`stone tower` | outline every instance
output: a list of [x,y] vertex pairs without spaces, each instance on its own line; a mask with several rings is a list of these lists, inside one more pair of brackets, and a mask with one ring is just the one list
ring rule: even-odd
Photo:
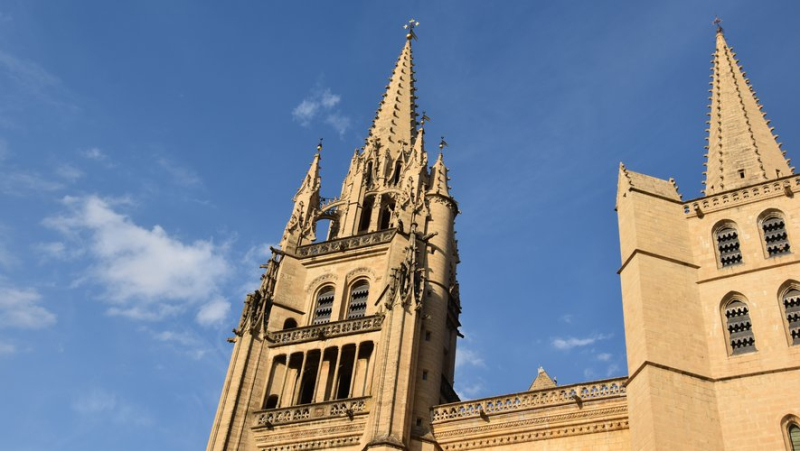
[[718,26],[712,71],[705,188],[702,198],[684,202],[673,179],[663,180],[633,172],[620,165],[617,204],[622,260],[621,277],[629,375],[627,393],[632,447],[636,450],[698,449],[707,450],[784,449],[786,421],[796,421],[800,406],[800,265],[793,243],[800,238],[800,180],[785,157],[748,79]]
[[[453,229],[458,206],[449,193],[447,170],[440,154],[430,169],[424,139],[424,123],[417,123],[414,62],[412,57],[413,21],[363,149],[354,152],[339,198],[323,198],[320,194],[321,144],[294,198],[294,207],[279,246],[266,265],[260,288],[248,296],[235,334],[232,356],[207,447],[208,451],[303,450],[335,448],[350,449],[432,449],[430,408],[434,405],[458,400],[452,388],[460,308],[456,268],[458,257]],[[327,231],[316,225],[328,222]]]

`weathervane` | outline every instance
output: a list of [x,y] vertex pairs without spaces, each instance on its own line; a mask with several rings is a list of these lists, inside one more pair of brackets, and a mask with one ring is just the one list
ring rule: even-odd
[[421,120],[420,125],[423,126],[426,122],[431,120],[431,118],[426,115],[426,111],[423,111]]
[[443,148],[448,146],[448,144],[445,140],[443,135],[439,144],[440,154],[443,150]]
[[320,138],[317,147],[317,152],[320,153],[323,147],[323,138]]
[[414,31],[414,28],[420,24],[419,22],[412,18],[413,19],[410,19],[408,23],[404,25],[404,29],[408,30],[406,37],[409,40],[414,39],[416,41],[417,37]]
[[721,26],[722,19],[721,19],[716,15],[715,14],[715,18],[712,23],[716,26],[718,34],[723,32],[723,28]]

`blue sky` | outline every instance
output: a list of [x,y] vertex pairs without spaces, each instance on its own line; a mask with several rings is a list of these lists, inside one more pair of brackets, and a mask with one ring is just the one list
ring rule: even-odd
[[526,390],[541,364],[563,384],[626,374],[618,269],[620,262],[614,202],[618,164],[662,178],[675,177],[686,200],[700,195],[714,13],[718,15],[790,157],[799,157],[800,49],[798,2],[695,1],[651,2],[403,2],[401,7],[382,2],[175,2],[0,1],[0,351],[2,448],[10,450],[197,450],[205,446],[232,347],[225,340],[238,318],[244,293],[257,287],[267,245],[278,242],[291,209],[291,198],[308,166],[318,138],[324,135],[323,195],[336,196],[354,147],[361,145],[403,41],[402,24],[412,16],[421,22],[415,47],[420,105],[432,119],[426,128],[430,137],[446,136],[452,189],[463,213],[457,219],[465,339],[459,342],[456,388],[466,398]]

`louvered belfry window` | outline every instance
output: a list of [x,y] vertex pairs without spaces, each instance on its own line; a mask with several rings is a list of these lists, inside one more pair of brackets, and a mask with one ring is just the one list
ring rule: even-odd
[[791,289],[783,296],[783,300],[784,311],[788,326],[790,337],[793,345],[800,345],[800,290],[796,289]]
[[788,429],[789,437],[790,442],[792,451],[800,451],[800,428],[796,423],[791,423]]
[[334,298],[335,290],[331,287],[321,289],[317,296],[313,324],[322,324],[330,322]]
[[752,329],[752,325],[747,305],[743,302],[738,300],[732,300],[725,308],[725,313],[730,347],[733,355],[741,354],[756,351],[754,335]]
[[730,266],[742,263],[742,255],[740,249],[740,244],[737,230],[733,227],[727,226],[717,231],[716,234],[717,245],[719,254],[720,263],[722,267]]
[[782,217],[771,217],[763,221],[762,226],[766,248],[769,257],[784,254],[790,252],[790,246],[784,220]]
[[362,282],[353,287],[351,291],[350,301],[348,313],[348,319],[364,317],[366,312],[367,302],[369,291],[369,286],[367,282]]

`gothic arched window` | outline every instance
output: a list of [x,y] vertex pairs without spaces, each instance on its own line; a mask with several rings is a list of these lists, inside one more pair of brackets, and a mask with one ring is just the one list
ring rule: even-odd
[[369,296],[369,284],[365,281],[356,283],[351,290],[349,302],[348,314],[347,318],[350,319],[364,317],[366,312],[368,296]]
[[742,263],[742,256],[741,252],[738,232],[733,223],[726,223],[716,229],[715,235],[715,239],[718,253],[719,263],[721,267],[726,267]]
[[792,345],[800,345],[800,290],[796,287],[792,287],[786,291],[781,298],[781,302],[789,336],[789,340]]
[[330,322],[335,292],[333,287],[329,286],[321,289],[318,293],[316,297],[314,316],[312,324],[322,324]]
[[783,215],[780,212],[774,211],[765,215],[760,222],[766,254],[768,258],[784,254],[790,252],[790,245]]
[[728,341],[728,347],[731,355],[737,355],[756,351],[754,334],[752,328],[752,324],[747,304],[740,297],[736,297],[726,303],[723,309],[723,314],[725,318],[726,334]]

